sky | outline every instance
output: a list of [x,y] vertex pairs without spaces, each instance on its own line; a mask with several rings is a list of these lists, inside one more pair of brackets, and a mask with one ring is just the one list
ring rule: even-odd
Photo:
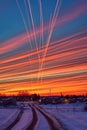
[[9,94],[16,94],[22,91],[30,92],[30,94],[35,93],[42,95],[60,95],[61,91],[64,94],[87,94],[87,0],[6,0],[0,0],[0,93]]

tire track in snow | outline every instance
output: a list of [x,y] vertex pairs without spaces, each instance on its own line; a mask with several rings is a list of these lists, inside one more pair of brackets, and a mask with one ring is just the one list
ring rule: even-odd
[[31,106],[32,112],[32,119],[30,123],[26,129],[27,130],[35,130],[36,129],[37,121],[38,123],[38,118],[37,113],[35,109],[32,105],[29,104],[30,108]]
[[[46,130],[47,129],[47,130],[59,130],[60,129],[60,126],[57,120],[43,110],[40,107],[38,107],[36,105],[33,105],[34,104],[30,105],[31,108],[32,108],[32,112],[33,112],[34,118],[32,119],[32,122],[35,122],[35,123],[31,123],[32,124],[31,127],[28,127],[28,129],[27,130],[39,130],[37,128],[41,128],[40,130],[43,129],[43,130]],[[47,120],[45,121],[44,125],[46,125],[47,126],[47,128],[45,127],[44,129],[43,128],[41,128],[41,126],[37,126],[42,124],[40,124],[41,122],[40,122],[40,118],[42,118],[43,116],[44,120]],[[42,115],[39,115],[39,113]],[[39,117],[39,116],[42,116],[42,117]],[[43,123],[43,120],[42,120],[42,123]],[[35,118],[37,118],[37,120]],[[38,112],[40,112],[38,113]],[[43,127],[43,126],[42,127]]]
[[47,118],[43,118],[45,117],[37,110],[38,118],[38,122],[36,128],[36,130],[50,130],[49,125],[46,119]]
[[25,109],[23,114],[22,115],[21,119],[20,120],[11,130],[25,130],[27,126],[31,120],[32,116],[31,110],[28,109],[30,108],[26,109]]
[[24,111],[25,110],[21,109],[16,119],[15,118],[15,122],[14,120],[6,129],[3,130],[10,130],[19,122]]
[[60,126],[57,120],[43,110],[39,107],[35,106],[35,107],[44,117],[47,121],[49,125],[50,130],[60,130]]

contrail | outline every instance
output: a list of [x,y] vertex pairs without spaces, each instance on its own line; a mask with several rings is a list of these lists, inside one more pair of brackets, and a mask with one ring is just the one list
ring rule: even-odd
[[[24,0],[25,10],[26,8],[26,14],[28,22],[28,27],[30,27],[29,14],[26,2],[26,0]],[[30,43],[31,45],[31,41],[30,39]],[[29,29],[28,32],[29,34]],[[31,49],[32,49],[32,48],[31,47]]]
[[43,43],[43,19],[42,8],[42,4],[41,0],[39,0],[40,13],[40,17],[41,29],[41,47]]
[[39,61],[40,64],[40,59],[38,47],[36,38],[36,34],[34,22],[32,12],[30,1],[28,0],[28,5],[30,13],[31,20],[33,29],[34,36],[36,48],[37,49],[37,53]]
[[[52,19],[50,32],[48,37],[46,46],[44,52],[44,53],[41,64],[39,71],[39,77],[37,78],[40,78],[40,72],[42,71],[43,65],[45,61],[47,52],[50,42],[53,31],[54,27],[56,22],[57,16],[59,12],[59,8],[60,10],[59,5],[59,0],[57,0],[56,5],[54,11],[53,18]],[[58,13],[57,12],[58,9]]]
[[[40,12],[40,22],[41,26],[40,24],[41,28],[41,33],[40,38],[41,42],[40,40],[41,45],[40,46],[42,47],[40,47],[42,50],[43,42],[43,17],[42,8],[42,4],[41,0],[39,0],[39,4]],[[39,72],[38,74],[38,80],[39,78]],[[39,69],[40,71],[40,67],[39,65]]]
[[[23,21],[27,35],[28,36],[29,36],[29,32],[28,29],[24,16],[21,8],[18,2],[18,0],[16,0],[16,3],[18,8]],[[27,42],[31,43],[30,44],[30,46],[32,50],[32,45],[30,39],[28,37]],[[31,64],[31,61],[29,56],[29,64]],[[26,8],[26,4],[25,0],[24,0],[25,6]],[[27,13],[27,8],[26,11]],[[31,82],[32,84],[32,81]]]
[[[27,25],[22,11],[19,4],[18,0],[16,0],[16,3],[18,8],[23,21],[24,25],[27,35],[28,37],[29,34]],[[30,40],[29,42],[28,40],[29,40],[28,38],[27,43],[28,41],[30,44],[31,49],[32,47]]]

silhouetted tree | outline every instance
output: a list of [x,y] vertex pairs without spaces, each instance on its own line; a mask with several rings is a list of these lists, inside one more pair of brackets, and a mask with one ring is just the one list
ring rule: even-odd
[[33,101],[38,101],[40,99],[40,95],[36,94],[32,94],[31,97]]

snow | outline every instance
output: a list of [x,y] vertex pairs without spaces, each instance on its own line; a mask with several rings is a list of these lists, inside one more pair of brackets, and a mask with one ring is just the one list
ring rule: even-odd
[[[9,126],[9,124],[10,124],[14,121],[15,121],[16,118],[19,113],[20,109],[18,108],[12,107],[14,108],[8,108],[10,107],[4,108],[4,106],[1,110],[0,108],[0,130],[3,130]],[[32,119],[32,113],[31,109],[28,104],[29,103],[23,103],[25,104],[21,103],[25,106],[23,106],[24,108],[24,113],[23,113],[21,118],[17,124],[11,129],[13,130],[25,130],[30,123]],[[21,104],[20,102],[18,106],[19,106],[20,108]]]
[[25,130],[30,123],[32,119],[32,112],[30,108],[27,103],[25,103],[24,110],[24,112],[20,120],[19,121],[11,130]]
[[[83,109],[85,105],[85,103],[73,103],[71,104],[67,104],[51,105],[40,105],[40,107],[44,108],[42,109],[43,113],[44,111],[48,113],[47,115],[52,118],[53,117],[52,116],[54,117],[58,120],[61,125],[62,128],[70,130],[87,130],[87,111],[86,113]],[[6,108],[2,107],[4,108],[0,108],[0,130],[3,130],[9,126],[9,124],[11,124],[16,118],[20,110],[19,108]],[[32,117],[32,113],[31,109],[28,104],[29,103],[22,103],[24,104],[23,108],[24,106],[24,112],[21,118],[17,124],[11,129],[13,130],[25,130],[30,123],[31,123]],[[36,126],[36,130],[50,130],[49,125],[47,121],[41,113],[36,109],[36,110],[38,117],[38,121]],[[54,122],[56,122],[54,118],[53,118]],[[51,115],[52,115],[51,117],[50,115]]]
[[31,112],[29,110],[25,110],[20,120],[12,129],[13,130],[25,130],[25,129],[31,120],[32,118]]
[[73,104],[69,104],[55,105],[41,105],[44,109],[52,115],[56,117],[56,119],[57,119],[61,122],[62,122],[63,127],[68,129],[71,130],[87,130],[87,112],[83,111],[83,108],[85,104],[79,103],[75,103]]
[[[44,116],[42,116],[42,114],[39,111],[36,111],[39,112],[38,117],[40,121],[38,125],[38,129],[37,130],[40,130],[43,129],[43,130],[49,130],[50,129],[50,126],[48,125],[48,123],[46,119]],[[40,110],[53,121],[54,124],[57,128],[60,128],[60,126],[59,123],[57,121],[54,117],[52,117],[49,113],[45,112],[43,109],[39,108],[39,110]],[[43,117],[43,120],[40,118]],[[37,107],[38,108],[38,106]],[[40,114],[40,116],[39,115]],[[45,125],[44,125],[45,124]],[[40,128],[40,129],[39,129]]]
[[13,122],[16,118],[19,112],[19,110],[17,109],[9,109],[11,108],[6,109],[2,108],[4,109],[0,109],[0,130],[2,130],[9,126],[9,123],[10,125],[12,121]]
[[48,124],[46,120],[43,116],[39,111],[37,111],[38,117],[38,123],[36,127],[36,130],[42,130],[40,129],[45,130],[47,130],[45,129],[50,130]]

